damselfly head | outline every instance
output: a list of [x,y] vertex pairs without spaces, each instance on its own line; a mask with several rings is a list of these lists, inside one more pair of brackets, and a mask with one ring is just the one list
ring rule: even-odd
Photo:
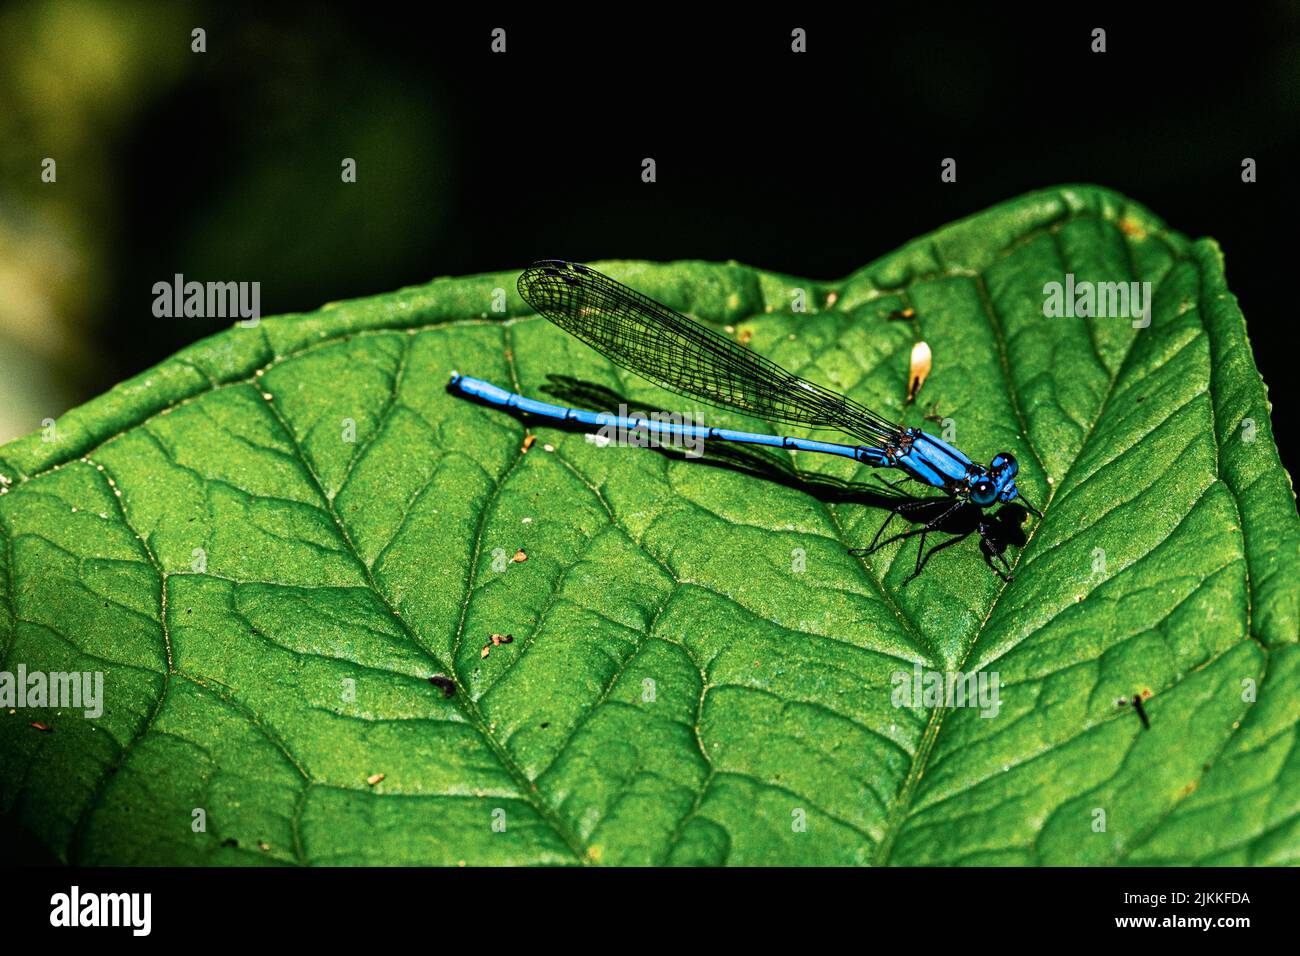
[[1016,498],[1018,494],[1018,488],[1013,480],[1007,480],[997,495],[998,500],[1003,503],[1009,502]]
[[1018,464],[1014,456],[1004,452],[995,456],[987,468],[976,465],[969,466],[967,486],[971,502],[980,507],[986,507],[997,502],[1009,502],[1017,496],[1018,492],[1013,478],[1018,473]]
[[1018,472],[1018,464],[1014,456],[1009,453],[1003,452],[994,456],[989,465],[989,473],[995,487],[995,492],[997,500],[1004,503],[1012,500],[1019,494],[1013,479]]
[[997,496],[997,490],[993,481],[986,475],[982,475],[970,481],[969,485],[970,501],[980,507],[986,507],[993,504]]
[[989,465],[990,474],[997,476],[1004,473],[1008,479],[1013,478],[1018,472],[1018,464],[1014,456],[1005,451],[994,456]]

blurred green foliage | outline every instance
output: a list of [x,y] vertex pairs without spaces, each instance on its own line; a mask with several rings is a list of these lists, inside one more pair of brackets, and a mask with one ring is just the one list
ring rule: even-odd
[[[455,181],[443,123],[429,81],[406,76],[330,11],[306,8],[233,10],[221,4],[111,3],[92,0],[31,0],[0,12],[0,443],[18,436],[162,356],[228,324],[227,320],[157,320],[150,310],[152,284],[178,272],[200,280],[260,281],[265,313],[315,308],[323,300],[420,279]],[[345,156],[357,160],[358,181],[344,185],[340,173]],[[191,50],[194,28],[205,30],[206,52]],[[55,182],[41,180],[46,158],[55,160]]]
[[[64,376],[83,374],[93,357],[83,334],[104,306],[104,273],[109,266],[103,224],[116,214],[113,175],[104,167],[104,145],[123,135],[153,93],[175,81],[185,51],[153,40],[175,26],[175,11],[163,4],[111,8],[78,0],[16,4],[0,13],[0,262],[0,441],[33,429],[41,418],[54,416],[79,396]],[[53,158],[55,182],[42,182],[42,162]]]

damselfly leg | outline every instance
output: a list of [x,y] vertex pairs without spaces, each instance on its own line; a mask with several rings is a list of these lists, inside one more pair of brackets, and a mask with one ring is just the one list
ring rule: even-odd
[[1018,494],[1017,498],[1021,505],[1022,505],[1036,516],[1041,519],[1043,516],[1040,510],[1026,500],[1023,494]]
[[[938,498],[920,498],[902,502],[890,508],[889,513],[873,538],[870,545],[862,548],[849,548],[849,554],[853,556],[863,556],[870,555],[881,546],[880,538],[895,516],[901,513],[929,506]],[[885,540],[885,544],[897,539],[898,536]],[[903,482],[895,482],[892,486]]]
[[966,504],[962,499],[954,499],[950,505],[920,527],[909,530],[881,541],[879,540],[895,515],[920,508],[932,506],[942,498],[923,498],[902,503],[891,509],[888,516],[874,537],[870,545],[865,548],[850,549],[849,554],[856,556],[870,555],[887,544],[919,534],[920,539],[914,572],[901,583],[905,584],[919,575],[923,564],[926,536],[930,531],[935,529],[951,515]]
[[[979,546],[987,564],[1003,581],[1008,583],[1012,581],[1011,566],[1005,556],[1006,543],[996,536],[993,522],[982,518],[977,526],[977,530],[980,536],[980,542]],[[1005,573],[992,562],[995,556],[1006,569]]]
[[[920,531],[920,542],[918,548],[916,563],[914,570],[902,583],[904,585],[920,575],[925,548],[925,542],[927,534],[941,523],[950,515],[966,504],[958,498],[952,505],[930,521],[923,525]],[[906,537],[915,532],[910,532],[902,536]]]

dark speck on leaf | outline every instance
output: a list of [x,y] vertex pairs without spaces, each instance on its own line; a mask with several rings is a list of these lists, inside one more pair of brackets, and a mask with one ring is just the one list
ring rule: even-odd
[[228,838],[223,840],[221,846],[226,847],[237,848],[239,844],[237,840],[233,838]]
[[541,729],[545,729],[549,727],[549,722],[544,722],[540,724]]
[[1121,707],[1126,706],[1130,704],[1134,707],[1139,717],[1144,728],[1150,729],[1150,721],[1142,705],[1144,696],[1150,696],[1149,691],[1144,694],[1134,695],[1131,699],[1121,698],[1116,701],[1116,706]]
[[440,688],[443,692],[444,698],[449,699],[454,696],[456,688],[454,681],[444,675],[438,674],[430,677],[429,682],[434,686]]

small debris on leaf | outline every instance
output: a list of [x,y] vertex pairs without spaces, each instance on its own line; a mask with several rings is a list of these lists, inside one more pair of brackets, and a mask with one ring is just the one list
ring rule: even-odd
[[1136,695],[1133,699],[1134,706],[1142,722],[1144,728],[1149,730],[1151,725],[1148,717],[1142,704],[1143,699],[1141,695]]
[[521,563],[527,560],[527,554],[520,548],[511,559],[511,563]]
[[932,353],[928,343],[922,340],[915,343],[912,350],[908,390],[906,402],[910,405],[932,369]]
[[1146,691],[1142,694],[1135,695],[1130,699],[1121,698],[1116,701],[1116,705],[1122,707],[1131,703],[1135,709],[1145,729],[1150,729],[1150,722],[1148,717],[1142,704],[1143,699],[1150,696],[1150,692]]
[[374,773],[367,777],[366,781],[369,786],[374,786],[383,781],[386,775],[383,773]]
[[31,722],[30,726],[39,731],[48,733],[53,732],[53,728],[41,722]]
[[536,440],[536,436],[529,433],[524,439],[521,451],[522,452],[526,453],[535,442]]
[[442,674],[437,674],[429,677],[429,682],[434,686],[442,690],[445,699],[449,699],[454,696],[456,689],[454,681]]

